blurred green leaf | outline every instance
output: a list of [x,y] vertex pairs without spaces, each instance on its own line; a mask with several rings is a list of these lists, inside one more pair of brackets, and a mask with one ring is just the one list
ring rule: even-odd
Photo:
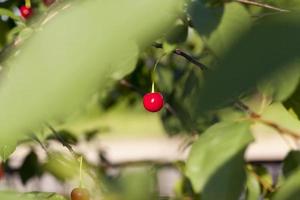
[[221,56],[228,51],[229,48],[238,41],[239,37],[245,32],[248,31],[251,26],[252,21],[249,13],[246,8],[242,5],[235,2],[225,4],[224,13],[221,20],[220,24],[218,26],[212,33],[208,40],[208,46],[217,56]]
[[[296,14],[283,14],[278,17],[271,17],[258,24],[248,32],[231,48],[227,52],[225,56],[219,63],[214,70],[207,72],[205,84],[203,88],[195,98],[194,104],[198,106],[198,111],[208,110],[223,105],[232,101],[243,93],[244,93],[256,87],[257,82],[267,78],[275,72],[277,72],[295,61],[295,59],[299,57],[300,45],[299,47],[298,42],[300,31],[300,25],[299,23],[300,15]],[[286,38],[286,40],[278,40],[278,38]]]
[[294,132],[300,135],[300,120],[296,118],[280,103],[273,103],[265,109],[261,116],[264,120],[267,120],[272,122],[280,126],[281,127]]
[[125,169],[122,173],[121,180],[120,179],[122,187],[121,185],[123,191],[122,195],[122,199],[127,200],[150,200],[157,199],[156,185],[155,170],[147,167],[132,167],[134,168],[129,168]]
[[6,161],[10,155],[10,154],[14,152],[17,144],[15,143],[9,143],[11,144],[7,145],[0,146],[0,156],[2,161]]
[[21,178],[23,184],[26,184],[29,179],[35,176],[40,176],[42,172],[41,166],[39,163],[38,158],[35,152],[33,151],[31,151],[25,158],[25,159],[22,165],[19,170],[19,174]]
[[79,170],[79,163],[75,158],[71,157],[67,157],[67,156],[60,153],[51,153],[48,158],[47,162],[43,166],[45,170],[51,173],[57,178],[60,180],[67,180],[75,177],[78,176]]
[[27,133],[44,125],[50,121],[58,121],[80,109],[82,105],[88,101],[93,94],[105,89],[107,85],[121,78],[133,70],[140,50],[150,45],[153,41],[162,36],[172,26],[182,10],[183,1],[164,0],[141,0],[137,2],[133,0],[118,1],[114,0],[108,1],[101,0],[97,1],[64,1],[51,9],[29,27],[26,37],[19,36],[12,52],[0,65],[7,69],[2,75],[0,91],[0,147],[9,144],[13,144]]
[[297,63],[286,67],[280,70],[264,80],[258,85],[258,89],[264,94],[268,96],[272,97],[273,101],[283,101],[287,99],[296,89],[298,85],[300,76],[300,66],[299,68],[300,63],[297,62]]
[[195,0],[194,2],[193,0],[189,7],[188,12],[191,18],[193,24],[201,36],[209,36],[218,26],[222,18],[224,10],[224,7],[211,7],[205,4],[206,3],[202,0]]
[[166,41],[171,44],[176,44],[185,42],[187,38],[188,34],[188,26],[183,24],[178,24],[168,33],[166,37]]
[[[222,122],[214,125],[205,131],[193,145],[186,165],[186,174],[191,180],[194,190],[201,193],[201,199],[205,200],[218,199],[228,200],[237,199],[241,194],[246,177],[244,169],[244,151],[246,147],[253,139],[250,130],[251,123],[248,121],[243,121],[239,122]],[[230,184],[228,184],[228,180],[230,180]]]
[[300,170],[297,170],[289,176],[289,178],[285,181],[283,183],[277,192],[276,192],[274,197],[273,200],[295,200],[299,199],[300,193],[300,187],[299,189],[300,181]]
[[6,44],[6,35],[9,29],[8,28],[7,24],[5,24],[1,19],[0,22],[0,31],[1,29],[0,36],[0,52],[1,50]]
[[300,151],[290,151],[288,155],[286,157],[283,162],[283,166],[282,170],[285,177],[289,177],[293,172],[299,169],[300,165]]
[[284,104],[289,110],[292,109],[292,112],[296,114],[299,119],[300,115],[300,89],[299,84],[298,86],[292,95],[292,96],[285,101]]
[[[270,187],[272,187],[273,183],[273,178],[269,171],[267,170],[265,166],[261,165],[256,165],[258,166],[252,166],[253,168],[254,173],[257,175],[262,182]],[[264,194],[270,192],[267,190],[271,188],[269,188],[261,187],[262,191]]]
[[59,130],[57,133],[49,135],[47,138],[49,140],[58,140],[60,142],[64,142],[68,144],[73,144],[73,145],[77,143],[78,141],[78,139],[70,132],[66,130]]
[[66,200],[64,197],[54,193],[50,193],[34,192],[26,193],[8,192],[0,192],[0,199],[7,200],[20,200],[18,199],[27,200]]
[[248,172],[247,174],[247,178],[246,189],[247,187],[246,194],[246,200],[258,200],[260,196],[260,185],[257,179],[253,174]]

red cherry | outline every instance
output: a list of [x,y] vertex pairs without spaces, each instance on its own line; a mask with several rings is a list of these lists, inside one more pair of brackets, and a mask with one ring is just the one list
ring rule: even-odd
[[90,198],[90,196],[88,190],[84,188],[74,188],[71,193],[71,200],[89,200]]
[[24,5],[19,8],[22,18],[23,17],[25,19],[29,18],[32,14],[32,8],[30,7],[28,7]]
[[164,100],[162,94],[158,92],[152,92],[144,95],[143,100],[143,104],[145,109],[151,112],[156,112],[160,111],[164,104]]
[[2,164],[0,164],[0,179],[2,179],[5,175],[5,173],[4,168]]

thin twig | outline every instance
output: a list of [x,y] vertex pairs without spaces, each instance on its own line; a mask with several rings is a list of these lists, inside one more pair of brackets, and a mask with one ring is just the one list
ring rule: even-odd
[[174,166],[174,161],[155,160],[138,160],[134,161],[125,161],[113,163],[110,163],[110,167],[118,167],[131,166],[135,166],[154,165],[162,167],[169,166]]
[[[173,53],[180,56],[184,58],[188,61],[197,66],[202,70],[208,70],[207,66],[206,66],[202,63],[196,60],[197,59],[187,53],[177,48],[178,49],[173,50],[172,53]],[[155,43],[152,45],[156,48],[163,48],[163,45],[159,43]]]
[[256,6],[269,9],[272,10],[283,12],[290,12],[290,10],[284,9],[269,5],[269,4],[262,3],[250,0],[235,0],[238,2],[245,4],[253,5]]
[[40,145],[44,151],[48,154],[49,153],[47,148],[39,138],[34,134],[33,133],[30,137]]
[[51,130],[53,134],[61,144],[67,148],[73,155],[75,155],[76,158],[76,154],[71,145],[65,141],[53,127],[49,124],[47,124],[47,127]]

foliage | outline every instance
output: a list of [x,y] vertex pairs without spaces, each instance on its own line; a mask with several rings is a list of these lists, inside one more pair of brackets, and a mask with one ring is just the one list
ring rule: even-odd
[[[177,196],[198,199],[238,199],[242,196],[249,200],[274,196],[274,199],[296,199],[299,194],[299,164],[298,151],[291,152],[284,161],[282,181],[276,185],[264,169],[245,163],[244,156],[245,149],[252,141],[253,126],[260,124],[276,129],[278,133],[296,138],[300,137],[299,71],[300,2],[296,0],[265,0],[255,5],[244,1],[202,0],[179,1],[165,0],[112,0],[66,1],[58,2],[49,8],[39,1],[31,1],[37,17],[24,21],[11,11],[25,2],[9,0],[0,3],[0,14],[12,17],[0,19],[0,47],[2,51],[0,58],[1,75],[0,96],[0,154],[3,160],[7,160],[17,144],[29,139],[39,142],[42,147],[47,150],[47,144],[55,139],[71,151],[70,156],[54,152],[47,152],[47,160],[41,163],[34,149],[29,153],[20,169],[16,169],[24,183],[34,176],[39,176],[48,171],[61,181],[68,181],[75,178],[78,173],[78,155],[71,148],[81,139],[74,136],[73,128],[65,129],[73,115],[78,114],[90,121],[89,115],[101,115],[121,103],[131,109],[141,102],[141,96],[151,89],[151,80],[155,81],[156,90],[161,91],[167,103],[165,109],[159,113],[163,126],[168,134],[192,134],[198,137],[193,144],[187,161],[179,167],[182,172],[181,186],[176,192]],[[115,176],[109,175],[109,162],[101,153],[101,159],[107,162],[105,166],[92,164],[84,159],[84,182],[93,182],[89,189],[95,189],[93,195],[103,194],[107,199],[112,198],[142,199],[144,193],[148,198],[157,199],[155,175],[158,165],[151,169],[147,166],[130,171],[126,168]],[[57,199],[64,198],[56,195],[34,193],[24,195],[22,199]],[[95,135],[108,128],[93,127],[86,135],[87,140],[92,140]],[[0,199],[19,199],[21,194],[3,192]],[[153,67],[157,61],[157,70],[153,73]],[[96,101],[90,100],[92,96],[96,96]],[[141,191],[134,190],[141,185]]]

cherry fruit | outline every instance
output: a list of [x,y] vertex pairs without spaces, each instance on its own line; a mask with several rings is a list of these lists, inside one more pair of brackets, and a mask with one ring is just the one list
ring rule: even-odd
[[89,200],[90,198],[90,196],[88,190],[84,188],[80,188],[81,187],[77,188],[74,188],[71,193],[71,200]]
[[5,175],[4,166],[0,163],[0,181]]
[[152,92],[144,95],[143,100],[143,104],[145,109],[151,112],[156,112],[160,111],[164,104],[164,100],[162,94],[158,92]]
[[24,19],[28,19],[32,14],[32,8],[30,7],[28,7],[24,5],[19,8],[21,15]]

